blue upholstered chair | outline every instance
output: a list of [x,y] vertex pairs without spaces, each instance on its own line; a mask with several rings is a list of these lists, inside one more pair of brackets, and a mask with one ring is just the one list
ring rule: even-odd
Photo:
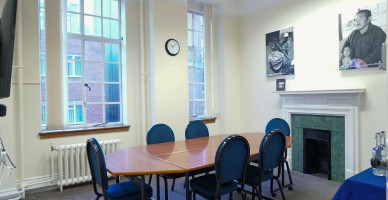
[[[245,172],[249,162],[250,149],[248,141],[244,137],[237,135],[231,135],[222,141],[217,150],[215,157],[215,174],[209,174],[197,177],[190,180],[191,193],[192,191],[195,200],[195,194],[199,194],[207,199],[216,199],[221,197],[221,196],[229,193],[229,198],[232,199],[232,195],[233,191],[240,191],[244,200],[245,198],[244,186],[245,182]],[[241,183],[239,188],[238,180]]]
[[[267,123],[266,128],[266,133],[268,133],[272,131],[273,130],[277,129],[281,130],[284,134],[285,136],[290,138],[291,143],[287,144],[286,143],[286,147],[284,155],[284,162],[286,165],[289,180],[289,184],[285,185],[284,174],[284,167],[283,165],[282,172],[282,186],[283,188],[288,187],[289,191],[293,189],[292,184],[293,186],[293,181],[291,175],[288,161],[287,160],[287,149],[291,147],[292,143],[292,139],[290,135],[290,133],[291,133],[289,124],[283,119],[281,118],[273,118]],[[274,193],[280,189],[275,189],[277,190],[271,191],[272,196],[276,197],[276,193]]]
[[195,120],[197,121],[193,121],[188,124],[185,130],[185,137],[186,139],[190,139],[202,137],[207,137],[209,136],[209,132],[207,127],[205,123],[204,123],[200,120]]
[[[140,186],[133,182],[129,181],[108,185],[107,171],[105,161],[104,155],[100,145],[95,138],[87,139],[87,155],[90,169],[92,176],[93,187],[95,194],[99,197],[103,196],[104,200],[134,200],[141,199],[141,190]],[[152,197],[153,191],[152,187],[144,183],[145,198],[149,199]],[[101,189],[101,192],[97,191]]]
[[[155,144],[167,142],[174,142],[175,140],[174,132],[173,131],[168,125],[164,124],[155,124],[147,133],[146,140],[148,145],[153,144]],[[175,179],[178,178],[183,177],[186,175],[184,174],[161,174],[157,177],[158,179],[160,175],[163,178],[165,186],[165,200],[168,200],[168,188],[167,179],[173,179],[173,182],[171,190],[173,191],[173,190],[175,183]],[[148,184],[151,184],[152,175],[150,175],[149,178]]]
[[[209,137],[209,131],[205,123],[200,120],[196,120],[191,122],[187,125],[187,126],[185,130],[185,136],[186,140],[189,139],[193,139],[203,137]],[[210,167],[208,168],[202,169],[190,172],[189,174],[194,178],[196,174],[197,175],[203,173],[210,173],[208,172],[214,170],[214,167]]]
[[[255,194],[260,199],[262,199],[262,192],[261,183],[270,180],[271,182],[271,186],[270,190],[273,191],[273,180],[277,181],[283,200],[285,199],[282,187],[281,187],[279,179],[283,162],[284,157],[285,145],[285,137],[281,130],[276,129],[265,135],[261,143],[259,148],[258,161],[257,165],[248,165],[246,173],[246,184],[252,186],[252,199],[255,199]],[[273,173],[275,169],[277,169],[277,173]]]

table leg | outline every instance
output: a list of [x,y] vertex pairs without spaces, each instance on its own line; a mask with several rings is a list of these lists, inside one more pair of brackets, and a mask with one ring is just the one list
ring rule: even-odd
[[158,175],[156,175],[156,180],[157,178],[156,182],[157,180],[157,200],[160,200],[160,178],[159,180],[160,176]]
[[145,180],[144,175],[141,175],[141,180],[140,184],[142,184],[140,186],[141,190],[141,194],[142,200],[145,200],[145,190],[144,186],[145,184]]
[[185,178],[186,192],[186,200],[191,200],[190,190],[189,181],[189,174],[187,171],[185,174]]

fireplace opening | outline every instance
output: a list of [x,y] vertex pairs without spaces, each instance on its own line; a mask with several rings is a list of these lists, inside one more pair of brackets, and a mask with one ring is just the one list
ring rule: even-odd
[[327,130],[304,128],[303,131],[303,143],[304,147],[303,156],[303,173],[310,174],[326,179],[331,180],[331,132]]

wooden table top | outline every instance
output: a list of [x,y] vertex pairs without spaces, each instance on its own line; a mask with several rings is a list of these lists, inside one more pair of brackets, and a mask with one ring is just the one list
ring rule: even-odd
[[[229,136],[228,134],[223,134],[206,137],[170,142],[148,145],[131,147],[108,154],[105,157],[108,172],[114,175],[136,175],[157,174],[182,173],[213,166],[216,152],[222,140]],[[237,134],[246,138],[250,145],[250,156],[253,158],[258,155],[259,146],[264,136],[264,133],[260,133],[245,133]],[[286,146],[292,141],[290,137],[286,137]]]
[[[216,152],[222,140],[230,135],[224,134],[222,135],[218,135],[207,137],[198,138],[179,141],[174,142],[162,143],[138,147],[140,149],[144,152],[149,154],[185,169],[187,171],[191,171],[209,167],[213,166]],[[240,135],[246,138],[250,145],[250,156],[253,157],[258,155],[258,152],[261,141],[264,136],[264,133],[241,133]]]
[[128,148],[121,150],[105,155],[106,166],[109,173],[115,176],[129,176],[138,175],[157,174],[180,173],[184,173],[185,171],[184,169],[176,165],[167,162],[151,155],[142,152],[132,148]]

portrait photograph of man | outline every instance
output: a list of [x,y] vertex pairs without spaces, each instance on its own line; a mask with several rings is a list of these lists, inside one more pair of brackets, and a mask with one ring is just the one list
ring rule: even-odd
[[342,70],[368,68],[377,67],[381,67],[387,63],[383,63],[383,57],[386,56],[381,54],[385,52],[386,35],[387,31],[387,5],[386,0],[374,4],[361,6],[351,10],[348,9],[339,15],[339,69]]

